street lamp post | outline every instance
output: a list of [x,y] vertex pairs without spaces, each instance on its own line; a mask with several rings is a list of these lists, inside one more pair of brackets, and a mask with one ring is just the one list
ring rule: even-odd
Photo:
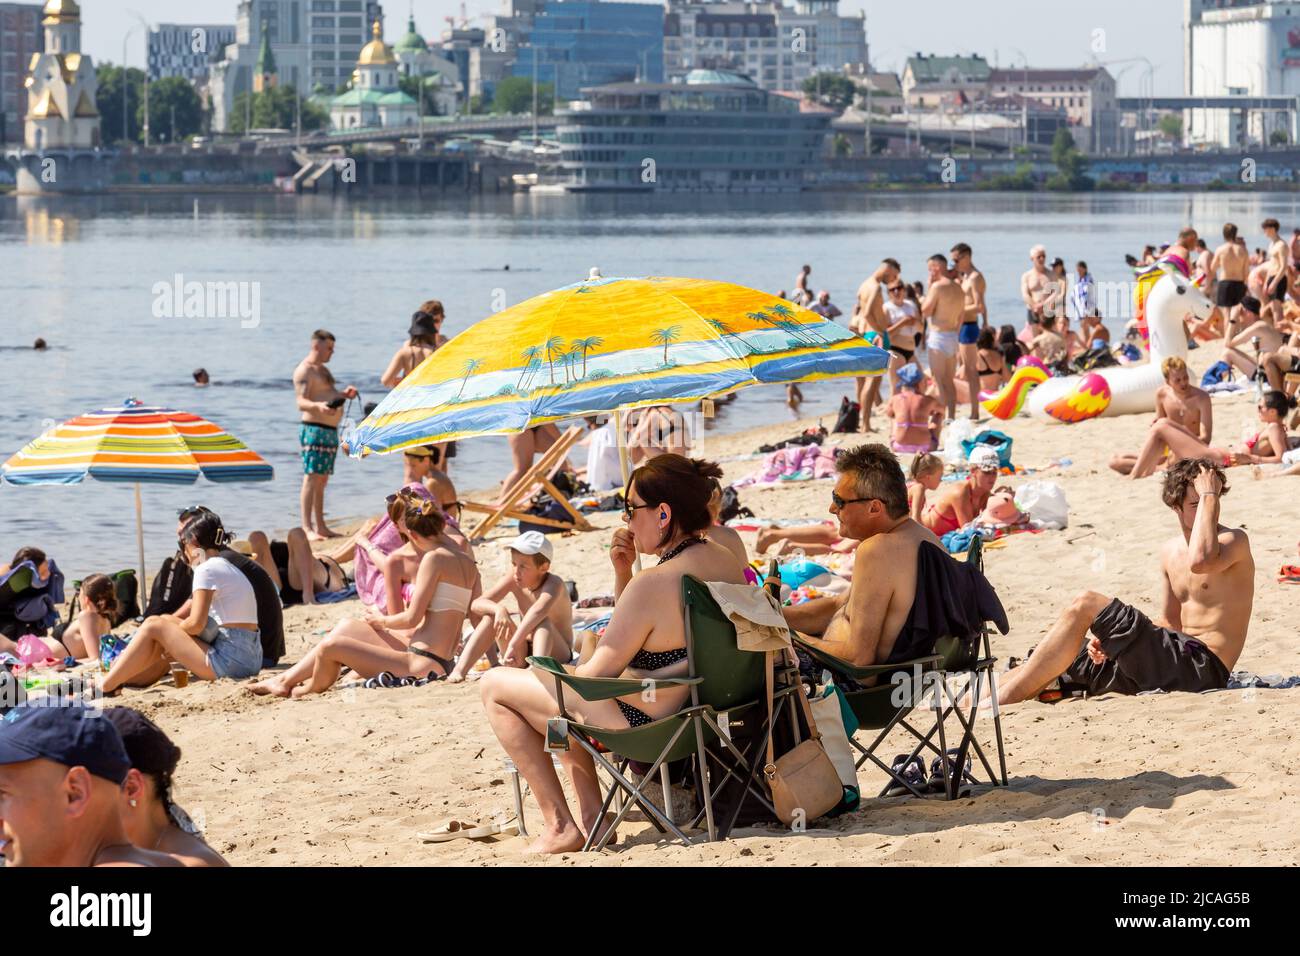
[[[127,60],[128,56],[128,43],[131,36],[140,26],[131,26],[124,36],[123,43],[123,53],[121,71],[123,106],[123,121],[122,140],[125,142],[129,140],[129,128],[128,113],[129,93]],[[147,79],[147,61],[146,63],[146,81]]]
[[1012,47],[1011,51],[1020,55],[1023,65],[1023,77],[1021,97],[1022,103],[1022,133],[1023,145],[1027,149],[1029,145],[1028,120],[1027,95],[1028,89],[1028,77],[1029,69],[1027,56],[1019,48]]
[[[142,15],[133,10],[128,10],[145,30],[146,40],[143,95],[144,97],[144,144],[147,149],[150,145],[150,120],[148,42],[149,34],[153,32],[153,27]],[[125,69],[125,51],[124,53],[124,71]]]

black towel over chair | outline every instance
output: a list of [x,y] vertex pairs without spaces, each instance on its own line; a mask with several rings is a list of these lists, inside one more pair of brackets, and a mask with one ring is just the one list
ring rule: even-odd
[[906,661],[934,652],[937,640],[947,637],[959,638],[972,653],[987,621],[995,624],[1003,635],[1009,632],[1009,623],[1006,613],[994,589],[982,572],[971,563],[954,559],[939,546],[926,542],[918,548],[916,594],[909,614],[886,663]]

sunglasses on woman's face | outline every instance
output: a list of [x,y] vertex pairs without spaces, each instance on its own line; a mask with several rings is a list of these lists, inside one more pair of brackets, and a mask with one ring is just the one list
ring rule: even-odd
[[625,520],[631,521],[636,511],[654,507],[650,504],[645,504],[633,505],[629,499],[625,504],[623,512]]

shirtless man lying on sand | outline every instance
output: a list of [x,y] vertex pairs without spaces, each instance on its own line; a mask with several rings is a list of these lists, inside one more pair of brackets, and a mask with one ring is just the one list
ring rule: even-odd
[[[1192,385],[1185,361],[1177,357],[1169,357],[1161,365],[1166,384],[1157,391],[1155,424],[1165,421],[1208,446],[1212,438],[1213,425],[1211,399],[1207,392]],[[1109,464],[1111,469],[1123,475],[1130,474],[1138,462],[1139,454],[1115,454]],[[1150,471],[1154,471],[1154,462],[1148,466]]]
[[1227,490],[1223,469],[1208,459],[1182,459],[1171,466],[1164,479],[1163,502],[1177,514],[1181,532],[1166,542],[1161,551],[1162,616],[1154,623],[1137,609],[1095,592],[1084,592],[1074,600],[1024,664],[1010,671],[1000,683],[999,703],[1005,705],[1035,698],[1059,677],[1063,685],[1083,685],[1092,696],[1107,693],[1133,694],[1154,690],[1195,692],[1225,687],[1245,642],[1253,602],[1254,564],[1246,532],[1219,524],[1220,498]]
[[783,608],[787,623],[818,650],[862,668],[887,660],[910,614],[917,590],[917,552],[924,541],[940,547],[937,537],[910,518],[905,478],[895,456],[884,445],[872,444],[847,451],[837,461],[838,479],[832,495],[831,513],[838,519],[840,538],[860,540],[855,556],[852,588],[844,594]]

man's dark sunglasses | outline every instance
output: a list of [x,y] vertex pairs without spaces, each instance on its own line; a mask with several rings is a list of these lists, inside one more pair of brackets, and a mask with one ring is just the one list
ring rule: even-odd
[[873,497],[846,499],[842,498],[837,492],[831,492],[832,502],[836,510],[841,510],[850,504],[874,501],[880,501],[881,499]]

